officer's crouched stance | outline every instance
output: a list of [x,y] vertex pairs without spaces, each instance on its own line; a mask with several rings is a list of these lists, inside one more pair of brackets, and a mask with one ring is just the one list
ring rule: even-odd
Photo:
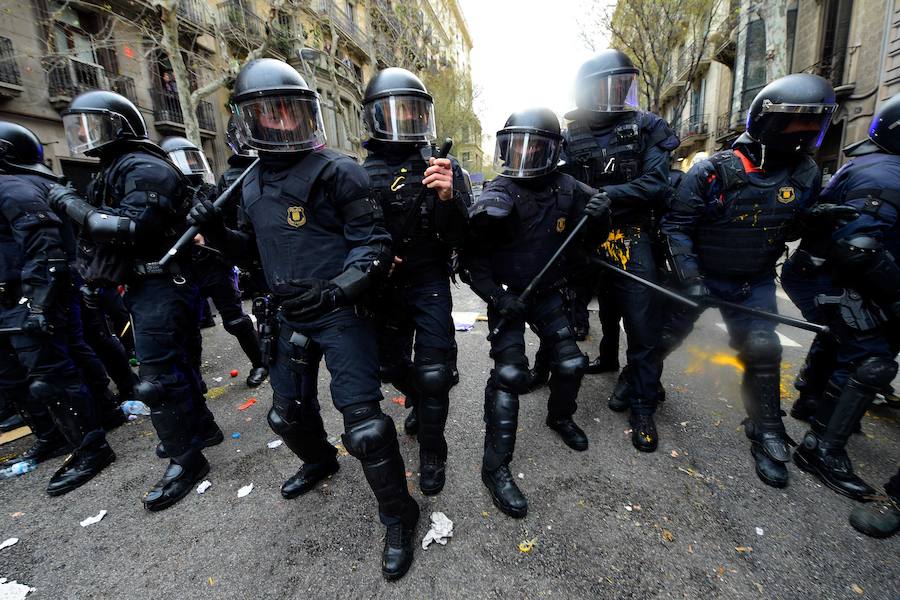
[[466,266],[473,290],[488,303],[488,317],[491,331],[503,320],[497,336],[491,341],[491,356],[495,363],[485,390],[485,415],[486,430],[482,477],[495,505],[509,516],[520,518],[527,514],[527,503],[509,471],[517,433],[518,395],[530,391],[530,378],[523,334],[526,321],[531,324],[545,347],[553,348],[547,422],[573,450],[585,451],[589,440],[572,418],[577,408],[576,400],[587,359],[576,345],[573,332],[565,313],[559,288],[554,286],[566,273],[564,258],[556,263],[525,303],[518,297],[568,236],[583,213],[590,217],[584,241],[595,245],[609,233],[609,202],[606,196],[565,174],[555,172],[562,140],[557,116],[547,109],[531,109],[512,114],[498,135],[495,160],[500,177],[490,182],[470,211],[471,243],[466,253]]
[[268,285],[281,302],[280,332],[276,359],[270,373],[274,403],[269,415],[269,424],[305,463],[281,488],[285,498],[300,495],[337,470],[336,449],[329,444],[314,393],[304,395],[304,378],[315,372],[304,364],[317,359],[320,348],[331,376],[331,397],[345,420],[344,446],[358,459],[378,501],[380,519],[388,527],[381,570],[387,579],[401,578],[410,567],[413,556],[412,540],[420,509],[409,493],[393,420],[381,412],[376,340],[372,323],[357,314],[354,305],[391,264],[390,241],[378,205],[369,198],[369,181],[365,170],[348,157],[324,148],[325,138],[318,97],[291,66],[273,59],[258,59],[245,66],[236,80],[232,102],[237,123],[248,145],[260,151],[261,163],[248,174],[242,189],[242,208],[248,219],[243,232],[225,228],[218,210],[205,200],[192,209],[189,221],[202,226],[204,234],[221,248],[243,255],[258,249]]

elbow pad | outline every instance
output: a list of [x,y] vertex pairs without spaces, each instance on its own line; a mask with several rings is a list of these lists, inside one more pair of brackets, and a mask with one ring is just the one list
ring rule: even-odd
[[127,245],[133,244],[136,227],[134,222],[130,218],[103,213],[73,193],[60,199],[59,203],[67,215],[83,229],[94,242]]

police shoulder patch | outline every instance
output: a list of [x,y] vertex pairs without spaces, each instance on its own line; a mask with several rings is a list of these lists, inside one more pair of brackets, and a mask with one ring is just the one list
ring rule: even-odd
[[782,203],[790,203],[794,201],[796,197],[795,189],[790,186],[786,186],[780,188],[778,192],[778,201]]
[[287,210],[287,221],[290,226],[298,228],[304,225],[307,221],[305,210],[302,206],[290,206]]

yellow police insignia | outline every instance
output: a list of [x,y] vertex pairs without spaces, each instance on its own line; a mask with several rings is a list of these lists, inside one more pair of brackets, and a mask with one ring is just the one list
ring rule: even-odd
[[795,191],[793,187],[780,187],[778,194],[778,198],[779,202],[784,203],[789,203],[795,201]]
[[562,233],[565,229],[566,225],[566,217],[562,217],[557,219],[556,224],[556,230],[558,233]]
[[298,228],[304,225],[307,220],[304,208],[300,206],[290,206],[287,210],[287,223],[293,227]]

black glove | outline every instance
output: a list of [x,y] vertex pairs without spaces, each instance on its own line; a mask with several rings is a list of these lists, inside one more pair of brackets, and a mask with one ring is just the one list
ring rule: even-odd
[[601,191],[590,198],[583,211],[584,214],[595,220],[604,221],[609,217],[610,206],[611,204],[608,196],[605,192]]
[[187,221],[188,225],[197,227],[203,229],[210,229],[219,228],[224,226],[222,211],[206,198],[198,202],[192,207],[187,216]]
[[82,304],[87,308],[91,310],[98,310],[100,307],[100,299],[98,290],[91,288],[84,284],[80,289]]
[[702,300],[711,294],[704,281],[701,277],[695,277],[685,281],[683,285],[683,292],[689,297],[694,300]]
[[527,306],[517,295],[510,292],[505,291],[495,299],[494,303],[501,316],[508,319],[519,318],[523,318],[527,311]]
[[50,187],[47,196],[47,202],[52,209],[57,212],[65,212],[65,200],[68,198],[81,199],[76,190],[69,184],[65,185],[55,184]]
[[812,207],[803,214],[803,220],[806,225],[816,228],[821,227],[841,227],[855,220],[859,217],[858,211],[850,206],[827,203],[823,203]]
[[344,296],[340,288],[330,280],[314,279],[293,280],[290,284],[298,290],[297,294],[282,302],[281,309],[286,318],[291,321],[304,322],[313,320],[326,314],[341,306],[344,301]]
[[27,315],[22,325],[22,332],[28,335],[38,337],[44,337],[48,336],[53,332],[53,328],[51,324],[47,319],[41,307],[30,307]]

